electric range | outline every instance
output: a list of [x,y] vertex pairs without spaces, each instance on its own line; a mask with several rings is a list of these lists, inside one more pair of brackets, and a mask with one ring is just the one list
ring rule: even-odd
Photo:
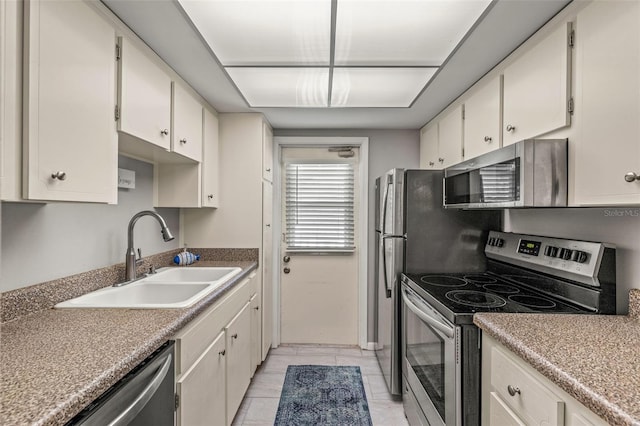
[[402,350],[405,412],[410,424],[451,425],[477,425],[480,421],[480,334],[473,322],[475,312],[574,314],[615,314],[615,247],[600,243],[491,231],[485,244],[486,270],[463,272],[435,274],[402,274]]

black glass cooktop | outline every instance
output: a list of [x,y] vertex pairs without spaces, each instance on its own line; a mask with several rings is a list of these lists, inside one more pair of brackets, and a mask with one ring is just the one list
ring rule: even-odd
[[[429,274],[421,275],[409,274],[405,276],[413,283],[412,287],[426,300],[433,304],[434,300],[441,306],[436,306],[438,310],[455,323],[470,322],[473,314],[477,312],[536,313],[584,313],[588,311],[572,305],[551,296],[530,289],[525,285],[534,286],[536,277],[503,277],[491,274],[476,273],[470,274]],[[466,322],[460,318],[467,316]],[[525,286],[520,285],[523,281]]]

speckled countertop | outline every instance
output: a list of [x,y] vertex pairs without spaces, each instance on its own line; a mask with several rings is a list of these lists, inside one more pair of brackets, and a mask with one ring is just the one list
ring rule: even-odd
[[537,314],[510,314],[482,313],[474,315],[474,323],[549,379],[611,425],[640,425],[640,290],[631,290],[629,316]]
[[23,425],[27,424],[50,425],[62,425],[122,377],[178,331],[257,267],[257,263],[253,261],[200,261],[197,266],[238,266],[243,268],[242,273],[194,305],[184,309],[47,309],[1,324],[0,337],[0,425]]

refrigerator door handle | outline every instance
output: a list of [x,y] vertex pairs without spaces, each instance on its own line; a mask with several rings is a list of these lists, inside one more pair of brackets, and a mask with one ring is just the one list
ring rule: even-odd
[[388,279],[387,278],[387,268],[386,253],[384,243],[385,237],[383,237],[380,242],[382,255],[383,271],[386,298],[390,298],[392,297],[392,293],[390,288],[389,287]]
[[392,181],[387,177],[387,182],[386,187],[384,193],[383,209],[382,218],[382,222],[381,231],[383,235],[386,230],[387,209],[389,194],[389,189],[392,185]]
[[388,235],[383,235],[382,237],[383,241],[384,239],[395,238],[405,238],[405,235],[398,235],[386,234]]

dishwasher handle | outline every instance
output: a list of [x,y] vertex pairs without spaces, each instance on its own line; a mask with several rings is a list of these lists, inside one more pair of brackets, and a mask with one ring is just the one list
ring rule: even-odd
[[402,297],[407,307],[424,322],[433,328],[441,332],[446,335],[449,339],[453,338],[455,334],[455,330],[450,326],[444,323],[439,321],[435,318],[429,315],[417,306],[416,301],[415,302],[411,300],[411,297],[406,289],[402,289]]
[[170,369],[172,361],[172,354],[169,353],[166,359],[153,378],[128,407],[121,412],[114,420],[109,423],[109,426],[126,426],[138,415],[153,396],[159,388]]

